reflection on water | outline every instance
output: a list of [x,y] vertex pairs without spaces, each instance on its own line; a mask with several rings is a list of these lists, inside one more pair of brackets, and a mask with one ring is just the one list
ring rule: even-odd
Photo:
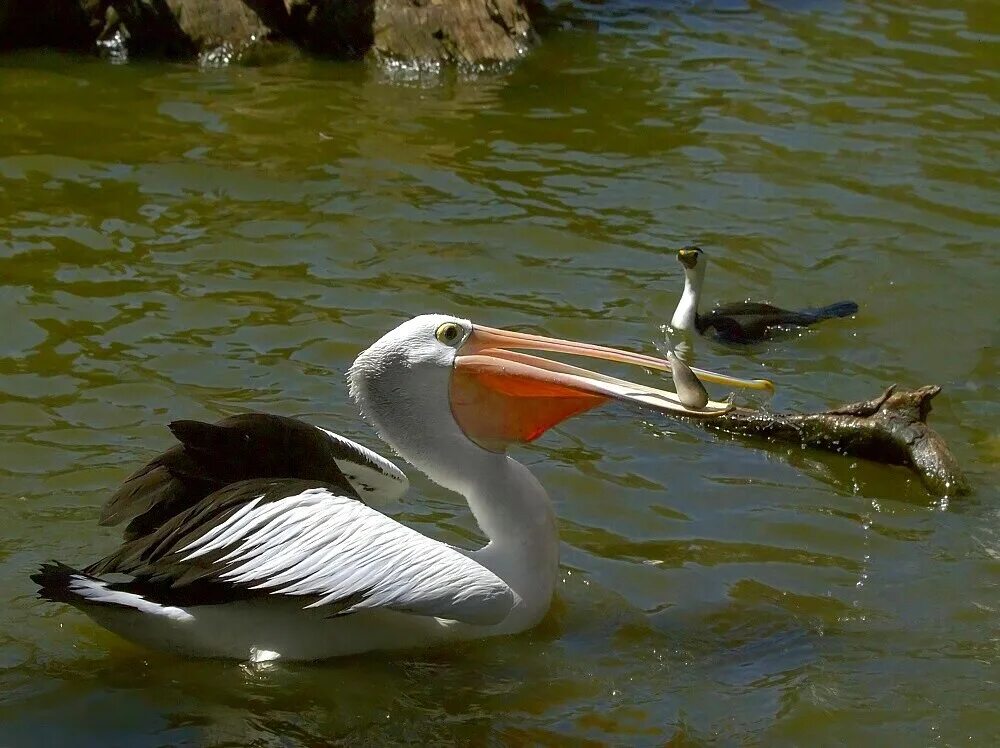
[[[1000,719],[993,695],[997,599],[995,329],[997,314],[996,14],[986,2],[710,2],[647,4],[616,0],[585,7],[602,29],[563,32],[507,75],[402,80],[361,66],[295,61],[270,67],[211,70],[139,63],[116,66],[43,54],[0,59],[0,313],[0,431],[5,441],[0,509],[0,743],[99,745],[414,743],[555,743],[585,738],[617,744],[881,742],[990,744],[1000,737]],[[699,339],[698,366],[776,382],[775,409],[815,409],[869,397],[890,383],[943,385],[931,421],[951,444],[978,490],[943,507],[907,471],[795,448],[750,444],[619,407],[585,413],[519,453],[553,496],[561,522],[563,575],[552,613],[538,629],[522,637],[394,657],[364,657],[314,667],[187,661],[134,649],[66,608],[36,601],[27,574],[42,559],[85,561],[112,547],[116,536],[94,522],[108,488],[169,441],[165,423],[256,409],[302,415],[383,450],[346,397],[343,374],[358,350],[407,315],[440,309],[499,325],[656,352],[683,281],[673,251],[695,241],[712,254],[705,304],[750,297],[799,308],[836,298],[856,298],[861,312],[781,340],[737,348]],[[461,500],[412,475],[414,487],[397,516],[451,542],[473,545],[482,539]]]

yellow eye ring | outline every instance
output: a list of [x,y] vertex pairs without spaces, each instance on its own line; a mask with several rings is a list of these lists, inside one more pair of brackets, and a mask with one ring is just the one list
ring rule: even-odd
[[455,345],[461,338],[461,328],[455,323],[451,322],[447,322],[440,325],[435,332],[435,336],[438,341],[447,345]]

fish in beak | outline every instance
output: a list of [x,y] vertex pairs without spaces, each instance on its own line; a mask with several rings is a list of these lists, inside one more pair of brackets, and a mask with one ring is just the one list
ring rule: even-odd
[[[611,400],[618,400],[672,415],[703,418],[720,415],[731,409],[731,404],[709,400],[702,408],[684,405],[676,393],[610,376],[523,352],[541,351],[629,364],[659,371],[671,372],[670,364],[662,359],[612,348],[474,325],[472,331],[456,352],[450,387],[451,410],[458,424],[469,438],[490,451],[503,451],[509,444],[530,442],[561,421]],[[690,369],[702,381],[734,387],[773,391],[774,385],[768,380],[745,380],[699,369]]]

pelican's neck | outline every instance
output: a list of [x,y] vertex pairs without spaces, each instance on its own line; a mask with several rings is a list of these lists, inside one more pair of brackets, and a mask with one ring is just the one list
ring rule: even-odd
[[[377,344],[359,356],[349,374],[352,395],[381,438],[412,465],[435,482],[465,497],[478,523],[491,542],[471,556],[504,580],[519,597],[516,616],[513,612],[503,624],[513,630],[536,623],[549,607],[558,567],[558,537],[554,514],[546,492],[528,469],[505,454],[485,450],[469,439],[454,420],[449,409],[450,372],[443,376],[440,368],[407,369],[404,355],[391,349],[387,353]],[[410,378],[401,385],[397,377],[402,371]]]
[[479,526],[489,539],[491,548],[499,549],[515,548],[520,552],[529,546],[557,545],[557,532],[553,510],[546,491],[526,467],[504,453],[496,453],[483,449],[465,439],[465,444],[460,445],[453,442],[450,450],[434,455],[434,460],[414,460],[414,464],[438,484],[464,496]]
[[685,281],[683,293],[671,319],[670,326],[674,330],[694,334],[696,330],[697,311],[704,277],[703,259],[695,268],[684,268],[685,276]]
[[534,475],[524,466],[509,456],[489,454],[493,457],[492,468],[476,474],[474,481],[464,493],[477,522],[491,540],[486,546],[471,555],[480,563],[503,579],[519,597],[515,608],[501,626],[506,631],[514,632],[533,626],[544,616],[549,607],[558,576],[559,544],[556,520],[548,495]]
[[478,465],[470,466],[463,477],[460,492],[464,495],[477,522],[492,544],[498,547],[523,546],[527,542],[545,543],[554,542],[556,535],[554,515],[547,493],[532,473],[523,465],[505,454],[498,454],[477,448],[479,455]]
[[535,624],[548,609],[558,573],[559,545],[556,519],[547,493],[528,468],[507,455],[487,451],[467,440],[461,447],[454,443],[447,454],[438,454],[432,465],[425,461],[417,465],[435,482],[464,496],[479,526],[490,540],[486,546],[470,555],[505,581],[519,597],[515,612],[503,624],[512,631]]

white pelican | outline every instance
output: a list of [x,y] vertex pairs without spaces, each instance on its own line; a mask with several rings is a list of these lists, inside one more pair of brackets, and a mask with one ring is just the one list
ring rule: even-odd
[[[513,350],[542,350],[669,370],[660,359],[604,347],[493,329],[448,316],[423,314],[392,330],[358,356],[349,371],[350,393],[379,436],[401,456],[441,486],[463,494],[489,543],[471,552],[429,538],[370,507],[367,501],[401,495],[408,480],[393,464],[352,441],[295,419],[259,414],[238,415],[213,425],[185,420],[170,425],[180,443],[130,476],[102,510],[103,525],[130,520],[119,549],[81,571],[53,561],[33,576],[44,598],[71,604],[111,631],[144,646],[195,656],[308,660],[520,632],[536,625],[547,612],[558,572],[557,524],[546,492],[530,472],[506,453],[507,445],[533,440],[552,425],[613,398],[676,414],[705,417],[725,411],[728,405],[711,401],[696,410],[680,404],[677,395]],[[770,387],[766,380],[743,381],[699,370],[702,379],[733,386]]]

